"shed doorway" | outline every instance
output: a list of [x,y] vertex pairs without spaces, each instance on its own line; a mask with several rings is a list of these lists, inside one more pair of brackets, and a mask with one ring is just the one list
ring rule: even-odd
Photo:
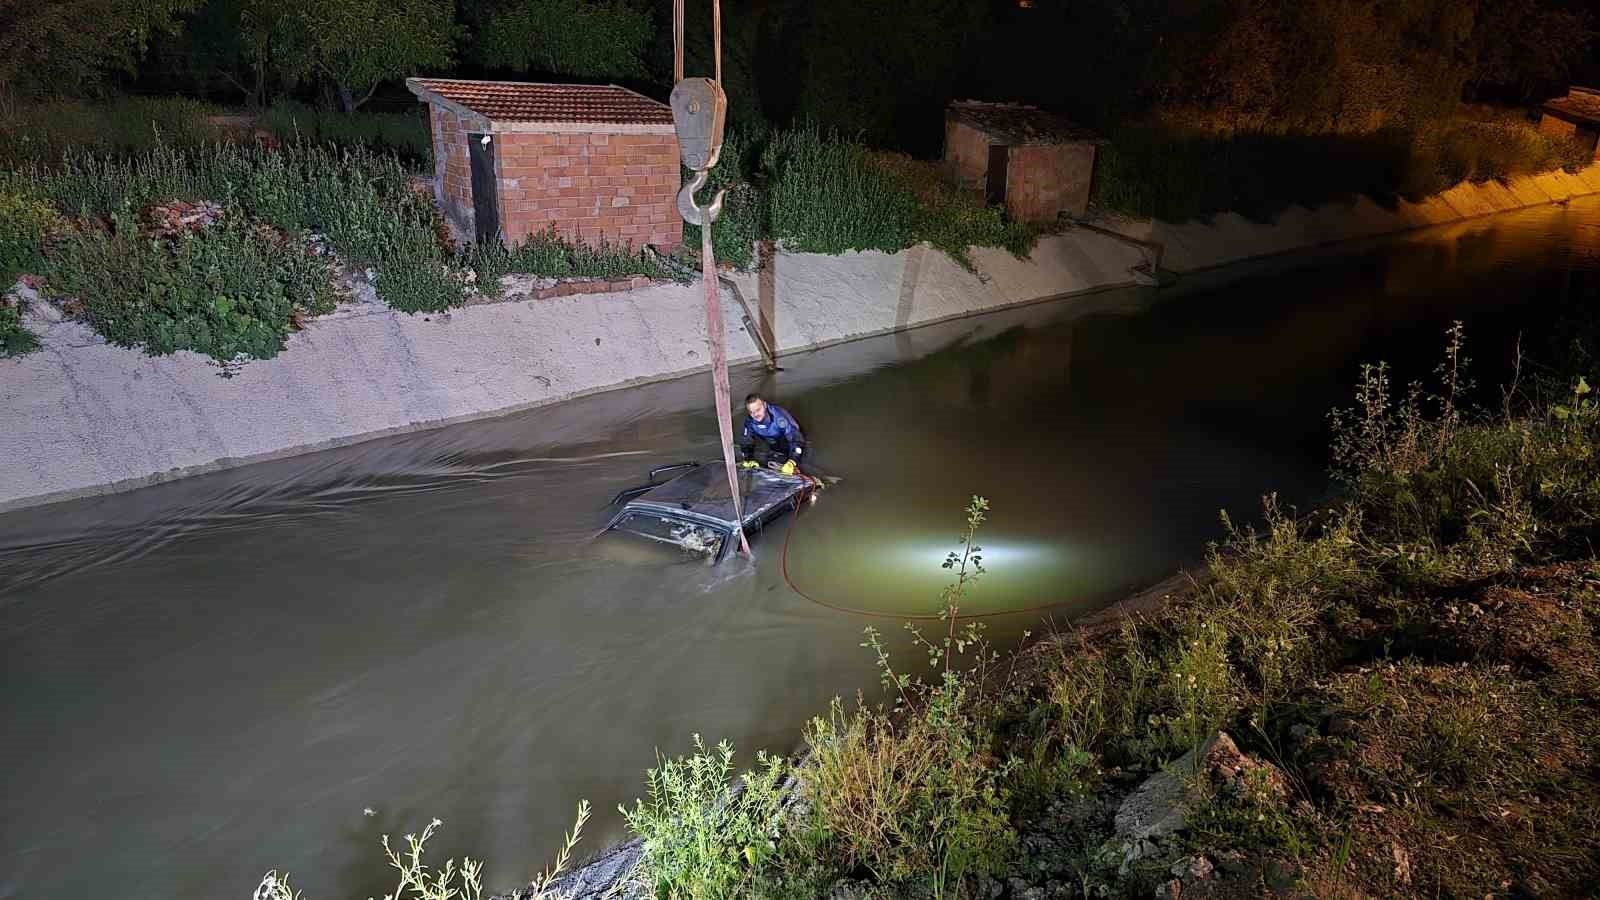
[[498,187],[495,172],[495,142],[492,135],[481,133],[467,134],[470,163],[470,175],[473,203],[475,239],[480,243],[499,240]]
[[997,144],[989,146],[989,157],[986,180],[985,203],[990,206],[1004,205],[1006,201],[1006,184],[1009,155],[1009,146]]

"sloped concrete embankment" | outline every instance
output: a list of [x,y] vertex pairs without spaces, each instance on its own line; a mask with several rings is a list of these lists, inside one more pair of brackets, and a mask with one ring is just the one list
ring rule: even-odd
[[[701,372],[708,364],[702,294],[698,285],[659,284],[633,290],[479,304],[436,315],[408,315],[389,310],[369,290],[290,337],[286,350],[271,360],[249,362],[227,377],[213,361],[187,351],[160,358],[108,345],[90,330],[35,301],[26,322],[43,340],[39,351],[0,363],[0,510],[126,489],[190,474],[539,406],[605,390]],[[1129,283],[1141,252],[1111,239],[1080,233],[1050,238],[1026,262],[999,251],[976,253],[983,278],[963,270],[942,254],[922,247],[902,254],[783,255],[774,263],[776,291],[766,311],[780,352],[791,352],[1095,288]],[[729,297],[724,304],[732,362],[757,361],[760,353],[744,327],[741,307]]]

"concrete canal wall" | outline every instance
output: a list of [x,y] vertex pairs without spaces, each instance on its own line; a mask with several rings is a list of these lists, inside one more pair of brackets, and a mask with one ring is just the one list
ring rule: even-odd
[[[392,312],[364,289],[334,313],[314,320],[275,359],[250,362],[227,377],[211,360],[188,352],[157,358],[115,347],[41,302],[33,302],[25,323],[41,337],[42,349],[0,365],[0,510],[122,490],[205,471],[529,408],[601,391],[700,372],[707,366],[702,295],[697,285],[666,284],[626,291],[486,303],[428,316]],[[1137,283],[1147,250],[1103,234],[1077,229],[1043,239],[1027,261],[998,250],[975,250],[976,275],[926,245],[900,253],[778,254],[763,271],[734,278],[766,343],[785,354],[1048,299]],[[1163,268],[1184,272],[1311,246],[1422,227],[1600,192],[1600,165],[1574,176],[1560,173],[1503,184],[1463,185],[1427,202],[1386,210],[1368,201],[1289,212],[1269,226],[1226,214],[1211,223],[1126,222],[1113,226],[1127,235],[1164,244]],[[723,291],[731,362],[754,362],[761,358],[738,303]]]

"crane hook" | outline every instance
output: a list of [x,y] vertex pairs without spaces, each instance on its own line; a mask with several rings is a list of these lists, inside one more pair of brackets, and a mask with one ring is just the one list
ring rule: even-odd
[[676,203],[679,214],[687,223],[698,226],[706,226],[720,217],[727,189],[720,189],[707,206],[700,206],[694,195],[705,186],[709,176],[707,170],[694,171],[692,179],[677,193]]

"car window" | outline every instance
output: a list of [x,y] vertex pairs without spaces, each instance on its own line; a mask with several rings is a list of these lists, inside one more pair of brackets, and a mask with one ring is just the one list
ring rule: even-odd
[[652,540],[675,545],[689,553],[713,557],[718,556],[725,535],[718,530],[701,524],[648,512],[638,512],[625,515],[615,527],[620,530]]

